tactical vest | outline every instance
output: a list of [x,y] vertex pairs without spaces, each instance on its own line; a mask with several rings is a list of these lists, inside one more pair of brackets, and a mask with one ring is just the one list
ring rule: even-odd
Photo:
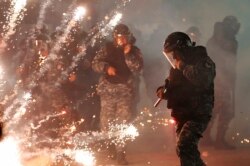
[[[207,88],[203,87],[199,87],[192,84],[189,80],[184,77],[183,72],[177,69],[175,69],[171,68],[169,76],[169,82],[167,88],[167,92],[168,108],[172,109],[173,110],[177,109],[176,110],[184,108],[185,111],[192,111],[206,104],[211,104],[213,107],[214,101],[214,85],[212,84],[208,87]],[[193,65],[195,64],[203,58],[207,58],[207,55],[205,51],[205,53],[201,50],[199,48],[195,47],[190,51],[190,55],[186,55],[189,59],[185,61],[188,65]],[[184,113],[190,115],[190,112],[186,112]]]
[[115,84],[122,83],[126,83],[128,80],[132,75],[132,73],[128,67],[125,61],[125,56],[122,48],[120,48],[116,47],[113,43],[109,43],[106,45],[107,57],[105,60],[108,64],[116,69],[116,75],[114,76],[110,76],[106,74],[105,77],[109,82]]

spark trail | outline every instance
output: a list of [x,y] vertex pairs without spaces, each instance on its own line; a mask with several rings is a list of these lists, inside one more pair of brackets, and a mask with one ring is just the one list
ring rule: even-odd
[[25,1],[27,0],[14,0],[11,2],[11,6],[7,17],[7,25],[4,26],[4,30],[5,32],[3,39],[4,37],[4,41],[7,41],[11,35],[13,35],[15,33],[15,29],[17,25],[21,22],[24,16],[25,7],[27,2]]
[[44,3],[43,2],[40,10],[38,19],[36,27],[37,26],[38,27],[42,27],[42,26],[44,22],[46,13],[46,9],[52,4],[53,0],[46,0]]

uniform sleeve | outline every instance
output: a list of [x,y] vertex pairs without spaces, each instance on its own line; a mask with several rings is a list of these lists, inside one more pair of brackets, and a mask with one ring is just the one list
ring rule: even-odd
[[131,51],[127,54],[129,55],[125,55],[125,60],[127,65],[132,73],[138,73],[142,71],[143,65],[143,61],[142,54],[140,50],[141,49],[135,48],[137,47],[133,47]]
[[215,77],[215,65],[213,61],[208,57],[206,57],[194,65],[189,65],[185,66],[184,70],[183,71],[183,75],[192,83],[197,86],[202,87],[207,87],[212,84]]
[[95,72],[101,73],[105,73],[107,71],[108,63],[106,62],[107,56],[107,54],[106,47],[102,47],[97,53],[95,57],[93,59],[92,63],[92,67]]

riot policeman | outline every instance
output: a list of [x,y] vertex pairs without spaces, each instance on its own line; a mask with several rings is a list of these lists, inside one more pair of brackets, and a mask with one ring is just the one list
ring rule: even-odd
[[172,66],[168,77],[166,80],[165,85],[157,88],[157,97],[167,100],[167,107],[172,110],[170,115],[176,120],[177,148],[177,154],[180,159],[181,166],[204,166],[205,164],[200,157],[200,154],[198,148],[198,143],[210,120],[214,103],[214,89],[215,67],[214,63],[207,54],[205,46],[196,46],[186,34],[182,32],[174,32],[167,37],[164,44],[164,50],[163,52],[170,62]]

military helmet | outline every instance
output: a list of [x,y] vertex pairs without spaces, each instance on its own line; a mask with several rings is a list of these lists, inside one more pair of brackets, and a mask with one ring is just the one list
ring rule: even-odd
[[113,31],[113,35],[116,36],[123,35],[127,36],[131,35],[131,33],[128,27],[129,26],[127,26],[124,24],[119,24],[117,25],[116,25]]
[[231,16],[226,16],[223,20],[222,22],[227,29],[231,31],[229,32],[235,33],[233,34],[237,34],[240,28],[240,23],[239,23],[237,18],[234,16],[233,16],[229,15]]
[[174,32],[170,34],[166,39],[164,45],[164,51],[166,52],[170,52],[177,49],[187,48],[188,47],[193,46],[193,44],[191,40],[187,34],[182,32]]
[[223,23],[230,24],[237,24],[238,22],[237,18],[234,16],[233,16],[229,15],[231,16],[227,16],[223,19]]

